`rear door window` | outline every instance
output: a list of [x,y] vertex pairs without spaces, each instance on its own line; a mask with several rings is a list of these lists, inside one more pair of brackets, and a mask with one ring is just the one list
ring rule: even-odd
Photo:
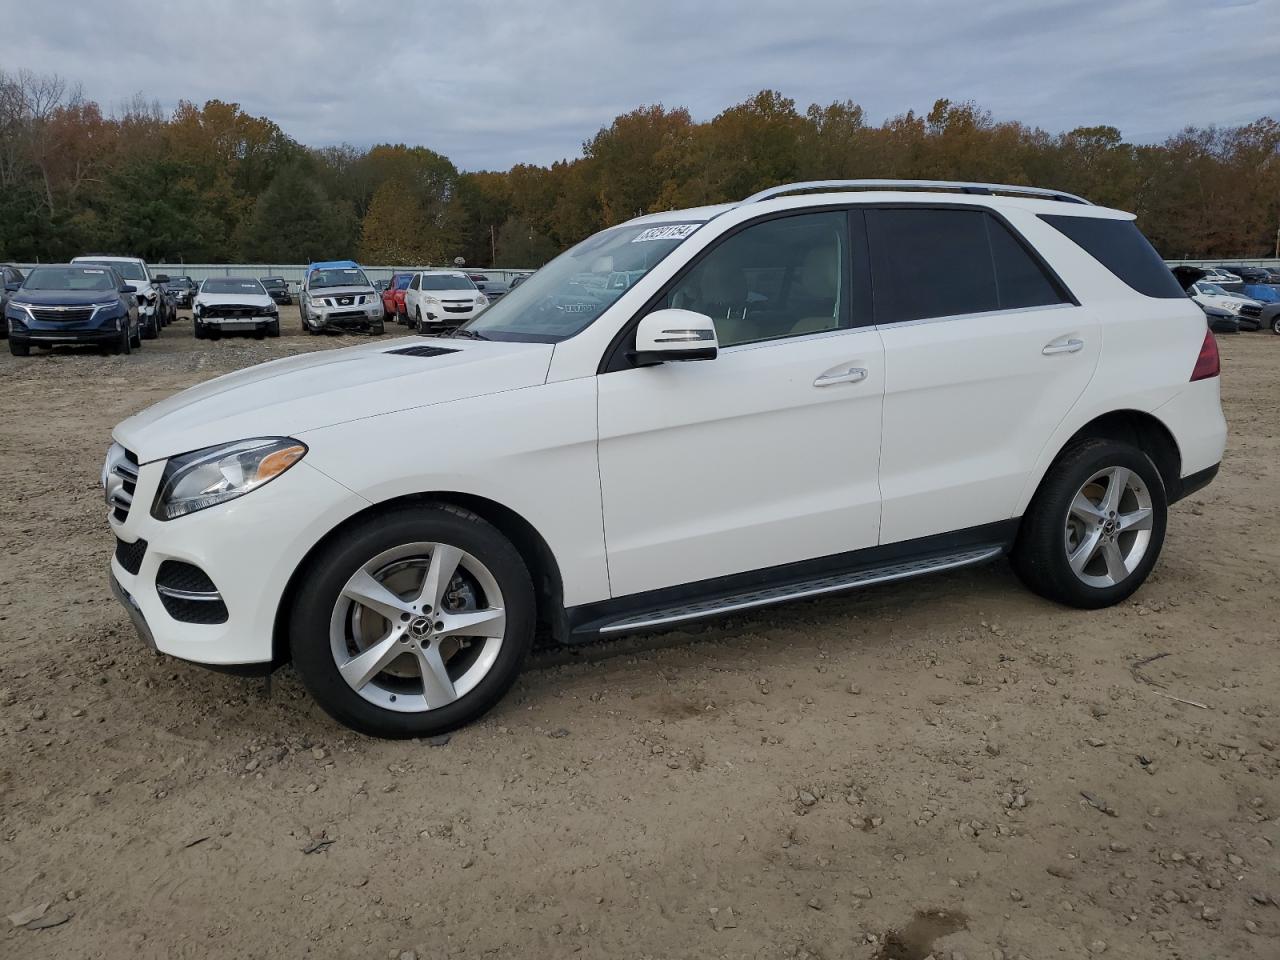
[[1040,218],[1068,237],[1092,256],[1114,275],[1136,291],[1150,297],[1170,299],[1181,298],[1187,294],[1154,248],[1132,221],[1096,217],[1042,214]]
[[1004,223],[984,210],[949,208],[872,208],[865,210],[872,265],[876,322],[881,324],[1027,308],[1074,302],[1068,293]]

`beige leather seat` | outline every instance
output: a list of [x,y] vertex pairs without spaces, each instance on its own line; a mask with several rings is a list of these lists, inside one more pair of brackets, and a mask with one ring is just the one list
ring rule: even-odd
[[790,336],[837,329],[839,322],[839,250],[834,244],[824,244],[809,251],[801,266],[795,281],[798,288],[796,298],[800,306],[807,306],[811,309],[829,304],[829,311],[824,309],[799,318],[789,329]]

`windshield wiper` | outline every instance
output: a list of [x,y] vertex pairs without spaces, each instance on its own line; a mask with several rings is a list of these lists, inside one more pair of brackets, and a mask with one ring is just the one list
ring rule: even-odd
[[458,328],[449,336],[485,341],[491,339],[470,329],[462,328]]

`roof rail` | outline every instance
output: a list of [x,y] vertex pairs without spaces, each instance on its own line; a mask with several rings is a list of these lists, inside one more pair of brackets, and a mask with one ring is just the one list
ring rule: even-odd
[[1020,194],[1066,202],[1091,205],[1090,201],[1078,196],[1060,191],[1043,188],[1001,184],[931,180],[854,179],[810,181],[781,185],[760,191],[746,198],[742,203],[752,203],[791,193],[815,191],[831,192],[841,190],[948,190],[971,194],[988,195],[998,193]]

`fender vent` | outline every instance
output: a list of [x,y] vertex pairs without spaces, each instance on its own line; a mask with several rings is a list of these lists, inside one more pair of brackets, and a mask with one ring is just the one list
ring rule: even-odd
[[425,345],[417,345],[386,351],[386,353],[392,354],[421,357],[432,357],[459,352],[455,349],[443,348]]

